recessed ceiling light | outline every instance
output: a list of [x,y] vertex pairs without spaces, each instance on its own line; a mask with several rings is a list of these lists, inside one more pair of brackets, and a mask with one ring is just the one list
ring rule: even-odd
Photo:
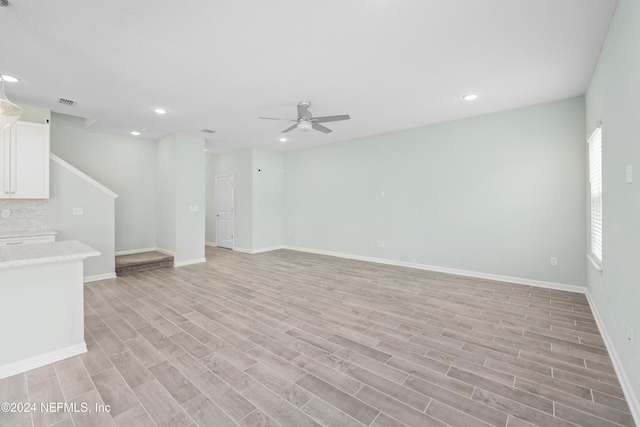
[[283,138],[279,138],[279,141],[282,142],[287,142],[287,138],[281,137]]
[[18,78],[13,76],[7,75],[1,75],[3,81],[11,83],[19,82],[21,80]]
[[155,108],[154,111],[156,113],[162,115],[167,113],[168,111],[166,109],[162,108]]
[[130,134],[135,136],[139,136],[142,134],[138,131],[131,131]]
[[472,101],[477,99],[478,97],[478,95],[476,94],[468,94],[461,97],[466,101]]

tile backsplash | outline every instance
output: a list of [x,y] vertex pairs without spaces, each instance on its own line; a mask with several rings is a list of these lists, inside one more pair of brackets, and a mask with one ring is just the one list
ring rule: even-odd
[[[47,200],[20,200],[6,199],[0,201],[0,234],[21,231],[42,231],[47,230]],[[4,217],[8,210],[9,217]]]

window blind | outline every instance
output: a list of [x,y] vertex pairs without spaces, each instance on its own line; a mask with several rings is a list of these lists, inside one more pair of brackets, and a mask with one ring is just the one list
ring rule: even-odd
[[602,162],[602,136],[601,127],[597,127],[593,132],[589,138],[588,142],[589,146],[589,168],[590,190],[590,207],[591,253],[600,263],[602,260]]

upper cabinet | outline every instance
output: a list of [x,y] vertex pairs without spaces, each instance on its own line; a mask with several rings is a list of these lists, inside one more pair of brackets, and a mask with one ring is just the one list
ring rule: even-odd
[[8,129],[0,130],[0,199],[12,198],[29,199],[47,199],[49,195],[49,124],[43,124],[19,121]]

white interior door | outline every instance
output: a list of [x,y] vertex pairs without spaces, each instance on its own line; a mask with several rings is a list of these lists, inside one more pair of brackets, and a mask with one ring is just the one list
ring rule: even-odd
[[216,243],[218,247],[233,249],[234,222],[233,203],[233,176],[218,176],[216,180]]

